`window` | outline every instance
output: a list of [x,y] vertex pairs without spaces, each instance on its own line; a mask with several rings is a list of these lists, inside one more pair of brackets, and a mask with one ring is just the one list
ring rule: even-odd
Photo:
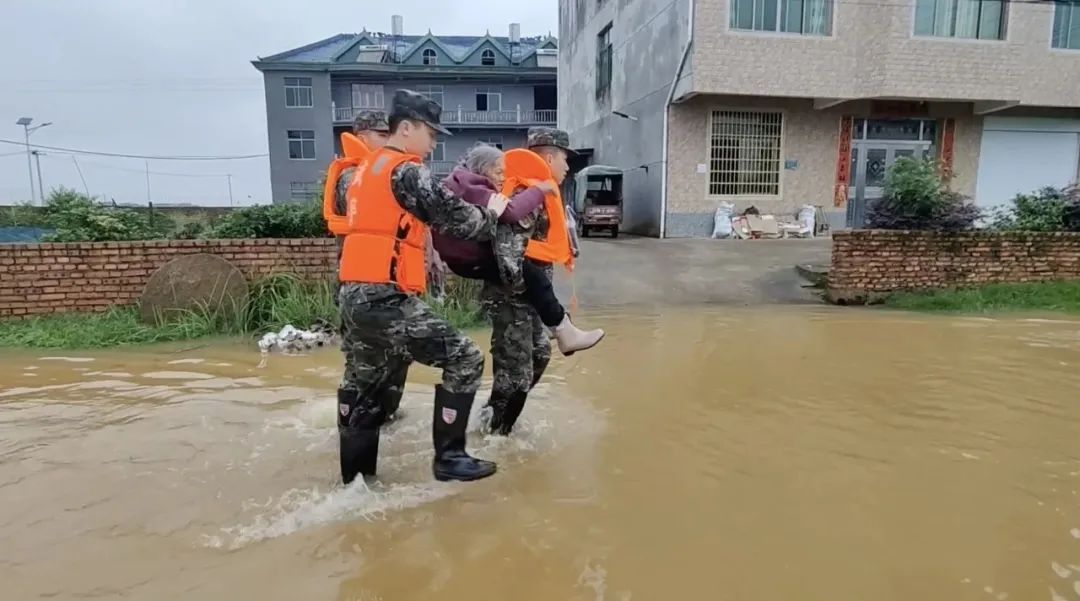
[[1006,9],[1006,0],[917,0],[914,33],[923,36],[975,39],[1000,40],[1005,39]]
[[444,90],[443,86],[433,86],[430,85],[426,86],[416,86],[413,90],[438,103],[442,108],[444,105]]
[[481,64],[484,66],[495,66],[495,52],[490,49],[485,49],[481,55]]
[[289,157],[292,160],[313,160],[316,158],[315,153],[315,132],[312,130],[287,130]]
[[1052,48],[1080,50],[1080,0],[1058,0],[1055,4],[1052,41]]
[[312,79],[307,77],[286,77],[284,80],[286,103],[286,108],[311,108],[313,105],[313,96]]
[[718,110],[711,113],[710,145],[709,194],[719,196],[778,196],[780,192],[781,146],[782,134],[782,114],[778,112],[765,112]]
[[931,119],[854,119],[853,138],[859,140],[918,141],[924,141],[933,142],[936,138],[936,122]]
[[380,110],[385,107],[385,98],[384,87],[380,85],[352,84],[352,107],[358,109],[375,109]]
[[437,54],[434,49],[428,48],[422,51],[422,61],[424,65],[434,66],[438,64],[438,59]]
[[438,141],[430,156],[430,160],[434,162],[441,162],[446,160],[446,152],[445,141]]
[[295,182],[290,182],[290,200],[296,202],[302,202],[311,201],[316,199],[319,191],[317,182]]
[[833,8],[833,0],[731,0],[730,21],[730,28],[737,30],[772,32],[807,35],[828,36],[832,34]]
[[476,94],[476,110],[481,111],[498,111],[502,110],[501,102],[502,96],[501,92],[496,88],[478,88]]
[[611,39],[611,34],[612,24],[610,23],[598,34],[597,43],[597,56],[596,95],[598,99],[606,97],[610,91],[612,75],[612,69],[613,51]]
[[487,137],[480,137],[477,141],[497,148],[503,151],[503,140],[502,136],[489,136]]

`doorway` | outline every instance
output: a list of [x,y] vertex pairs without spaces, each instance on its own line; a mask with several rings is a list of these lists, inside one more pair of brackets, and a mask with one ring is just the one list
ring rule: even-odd
[[553,85],[537,85],[533,88],[534,100],[534,110],[557,110],[557,88]]
[[858,230],[866,225],[866,207],[883,196],[886,175],[890,167],[898,160],[905,157],[927,159],[932,158],[935,152],[934,143],[936,132],[936,123],[931,120],[916,119],[886,120],[855,119],[851,157],[851,182],[847,215],[847,227]]

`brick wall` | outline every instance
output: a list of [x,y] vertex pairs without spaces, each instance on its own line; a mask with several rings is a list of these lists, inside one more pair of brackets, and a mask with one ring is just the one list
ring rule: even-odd
[[135,304],[150,276],[160,266],[180,255],[203,253],[216,254],[230,261],[247,276],[249,280],[275,273],[290,272],[309,279],[332,278],[336,275],[336,245],[333,239],[262,239],[254,240],[164,241],[0,245],[0,318],[78,311],[103,311],[114,305]]
[[1080,279],[1080,233],[977,232],[965,233],[948,233],[869,230],[833,232],[832,266],[829,272],[829,299],[844,304],[874,302],[895,291],[966,287],[990,283],[998,283]]

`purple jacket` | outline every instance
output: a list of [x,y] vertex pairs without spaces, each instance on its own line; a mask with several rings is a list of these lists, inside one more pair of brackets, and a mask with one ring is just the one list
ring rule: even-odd
[[[498,189],[485,177],[457,167],[443,182],[449,190],[471,204],[485,206],[490,198]],[[475,263],[491,252],[490,244],[454,238],[432,230],[433,243],[443,261],[448,263],[465,264]],[[525,190],[513,196],[510,203],[498,220],[503,223],[515,223],[523,219],[543,204],[546,195],[539,189],[534,187]]]

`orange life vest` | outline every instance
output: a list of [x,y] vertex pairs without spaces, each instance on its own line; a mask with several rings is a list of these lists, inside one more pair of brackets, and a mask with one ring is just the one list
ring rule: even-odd
[[529,240],[525,253],[527,257],[542,262],[562,265],[569,271],[573,271],[574,261],[562,198],[548,164],[537,154],[527,149],[513,149],[505,153],[506,180],[503,187],[503,194],[509,198],[518,188],[535,186],[542,182],[547,181],[555,188],[556,192],[546,194],[544,204],[550,224],[546,241]]
[[392,193],[391,174],[401,163],[410,162],[421,163],[421,157],[386,148],[373,151],[359,166],[357,174],[347,192],[348,207],[346,225],[349,232],[344,241],[339,270],[339,280],[343,282],[394,283],[405,292],[420,294],[427,289],[426,258],[427,226],[402,208]]
[[371,152],[364,142],[352,133],[343,133],[340,138],[344,157],[334,160],[329,167],[324,188],[323,213],[329,231],[335,235],[340,236],[348,234],[346,215],[338,213],[336,206],[338,181],[344,171],[350,168],[356,168]]

